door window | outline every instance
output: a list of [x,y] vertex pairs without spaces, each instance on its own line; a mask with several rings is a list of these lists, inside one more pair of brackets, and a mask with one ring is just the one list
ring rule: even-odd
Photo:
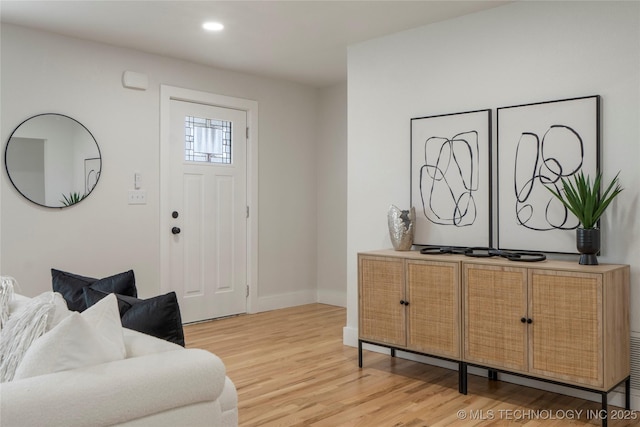
[[231,164],[231,145],[232,137],[231,132],[232,126],[232,122],[228,121],[190,116],[185,116],[185,161],[196,162],[226,164]]

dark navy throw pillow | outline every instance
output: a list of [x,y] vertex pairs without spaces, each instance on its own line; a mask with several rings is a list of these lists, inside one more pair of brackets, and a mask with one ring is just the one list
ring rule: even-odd
[[83,312],[87,307],[83,293],[83,289],[88,287],[92,289],[108,293],[114,293],[133,297],[137,297],[134,272],[131,270],[101,279],[87,277],[55,269],[51,269],[53,291],[61,294],[67,303],[68,308],[73,311]]
[[[116,294],[123,327],[153,336],[185,347],[184,335],[180,311],[175,291],[169,293],[147,299],[140,299],[129,296]],[[83,291],[86,304],[88,308],[109,294],[87,286]]]

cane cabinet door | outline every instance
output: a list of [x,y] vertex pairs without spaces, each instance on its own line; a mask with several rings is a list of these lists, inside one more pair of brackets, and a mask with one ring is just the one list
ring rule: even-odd
[[469,362],[481,364],[488,367],[504,368],[517,371],[527,372],[527,270],[523,268],[516,268],[468,263],[463,263],[464,321],[464,359]]
[[413,260],[407,260],[407,267],[407,347],[412,350],[445,357],[460,358],[460,335],[459,262],[432,262]]
[[532,322],[529,326],[529,350],[530,372],[550,378],[593,386],[603,386],[603,330],[602,307],[603,286],[601,274],[591,274],[542,270],[529,270],[529,311]]
[[404,259],[398,258],[372,257],[360,255],[358,259],[359,265],[359,337],[363,340],[369,340],[381,343],[404,347],[406,343],[406,324],[405,305],[400,302],[405,300],[405,282]]

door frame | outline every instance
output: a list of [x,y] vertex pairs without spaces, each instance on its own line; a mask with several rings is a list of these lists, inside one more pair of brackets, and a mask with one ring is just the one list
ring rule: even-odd
[[258,102],[256,101],[165,85],[160,85],[160,170],[159,189],[160,261],[160,287],[163,294],[172,290],[169,282],[170,278],[170,263],[166,261],[170,256],[170,236],[171,222],[169,201],[165,194],[169,187],[169,173],[164,173],[169,170],[170,107],[171,100],[176,100],[204,104],[219,107],[245,111],[247,115],[247,124],[248,128],[246,157],[247,189],[246,187],[247,204],[250,214],[247,222],[246,269],[247,285],[249,289],[249,295],[247,299],[247,313],[253,313],[257,310],[258,270]]

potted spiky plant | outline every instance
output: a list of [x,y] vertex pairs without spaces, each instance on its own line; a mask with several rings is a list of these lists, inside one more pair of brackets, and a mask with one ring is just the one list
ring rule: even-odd
[[602,195],[599,192],[603,175],[598,172],[593,182],[581,171],[573,177],[573,181],[562,178],[562,191],[555,190],[550,187],[546,187],[569,211],[575,215],[581,225],[576,232],[576,241],[577,249],[581,253],[579,264],[586,265],[598,265],[596,254],[600,251],[600,231],[597,227],[600,218],[612,201],[623,189],[619,184],[619,172],[611,181]]
[[60,200],[64,207],[68,207],[78,203],[86,197],[86,195],[82,195],[79,193],[75,192],[71,192],[68,196],[64,194],[63,195],[63,200]]

